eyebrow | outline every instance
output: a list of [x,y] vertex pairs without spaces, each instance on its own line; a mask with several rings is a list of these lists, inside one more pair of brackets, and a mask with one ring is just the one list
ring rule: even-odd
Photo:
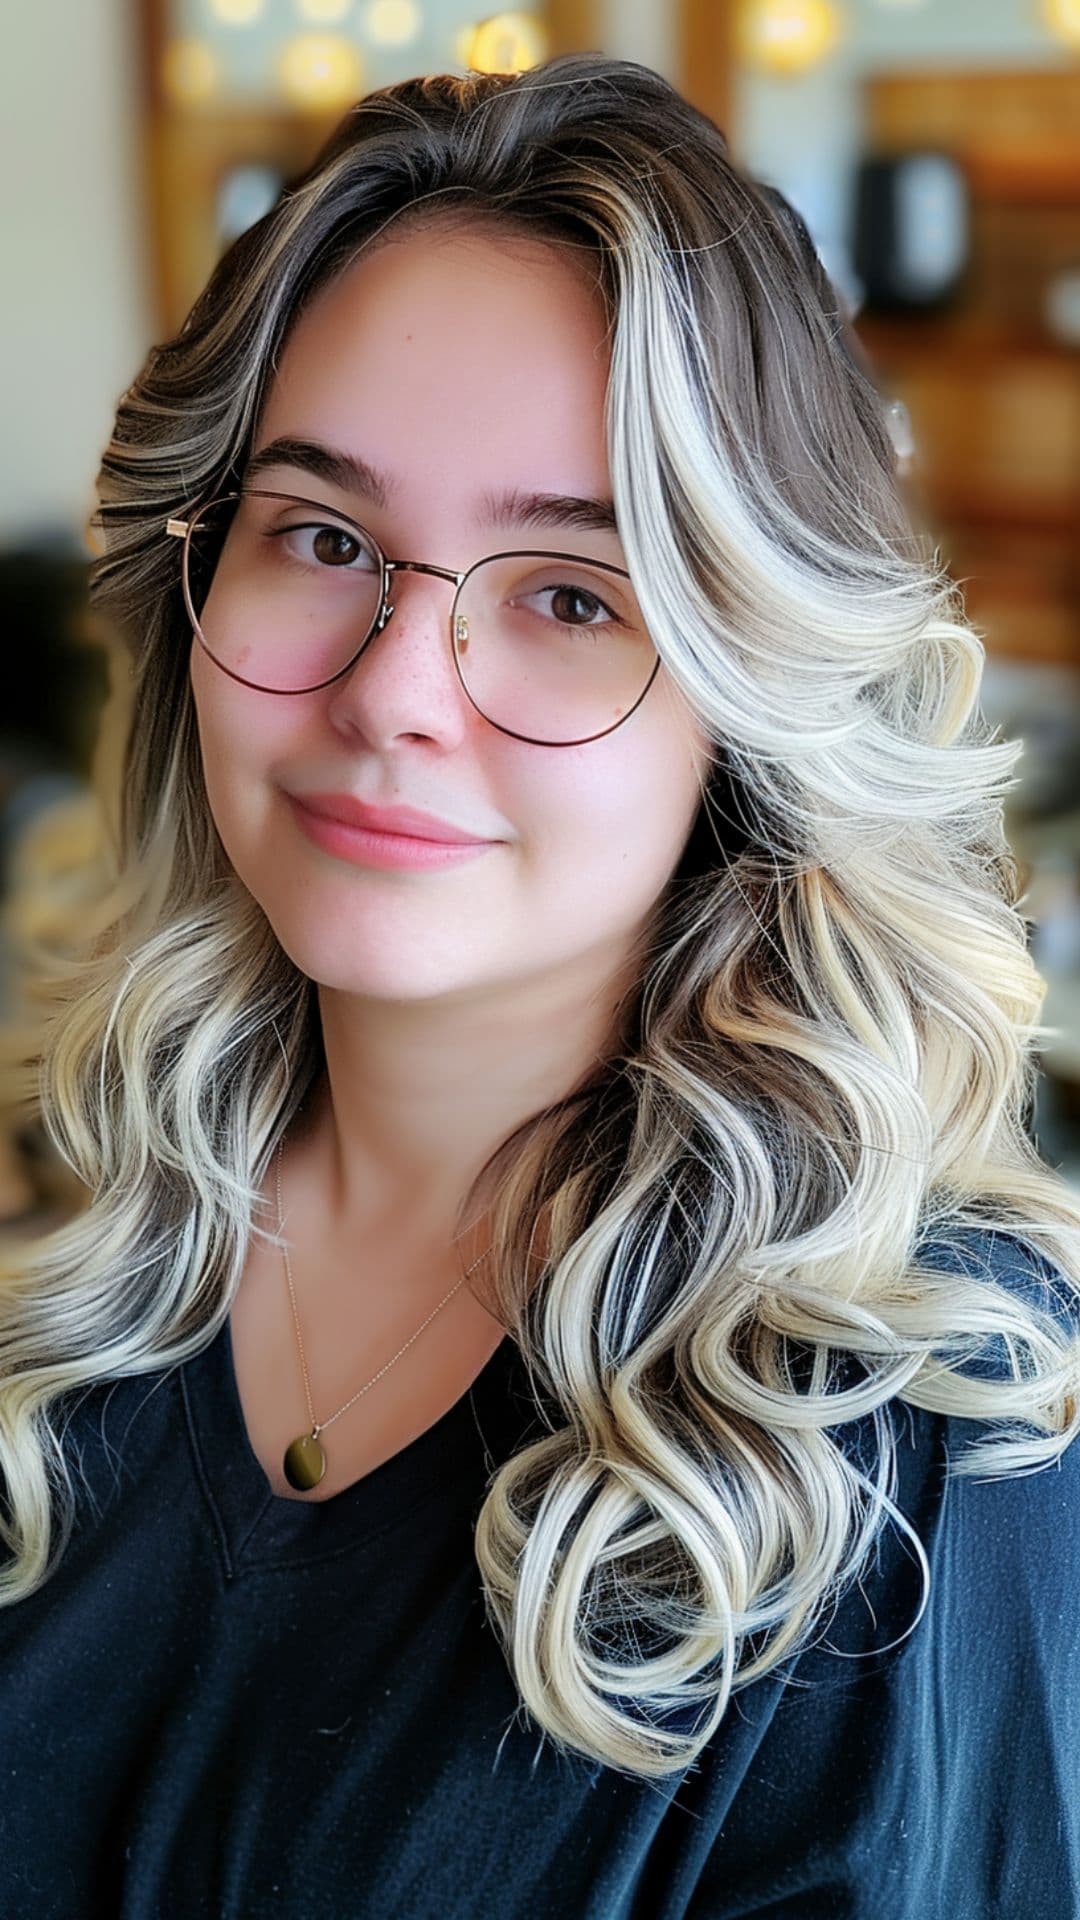
[[[512,489],[499,492],[485,491],[477,497],[473,523],[478,527],[505,528],[534,527],[618,532],[614,503],[610,499]],[[274,467],[289,466],[368,500],[385,511],[398,484],[356,454],[304,439],[283,435],[252,456],[244,471],[244,484]]]

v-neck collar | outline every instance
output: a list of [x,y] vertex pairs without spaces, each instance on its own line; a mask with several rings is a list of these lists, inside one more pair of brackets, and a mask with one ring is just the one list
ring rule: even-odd
[[469,1496],[479,1505],[488,1473],[520,1443],[539,1417],[519,1347],[506,1335],[464,1394],[436,1421],[402,1449],[331,1498],[308,1503],[274,1494],[247,1434],[235,1371],[229,1316],[207,1346],[177,1369],[198,1476],[217,1529],[228,1575],[254,1568],[290,1567],[335,1555],[400,1521],[430,1499]]

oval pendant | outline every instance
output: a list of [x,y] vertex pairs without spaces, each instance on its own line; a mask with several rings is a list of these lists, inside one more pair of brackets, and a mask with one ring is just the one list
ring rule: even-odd
[[298,1490],[309,1490],[321,1481],[326,1469],[326,1456],[318,1439],[313,1433],[296,1437],[284,1454],[284,1473],[290,1485]]

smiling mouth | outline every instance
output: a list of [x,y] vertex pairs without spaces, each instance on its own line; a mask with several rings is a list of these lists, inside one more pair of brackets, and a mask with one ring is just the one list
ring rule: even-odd
[[359,827],[309,808],[293,796],[289,796],[294,815],[306,836],[326,851],[352,863],[371,867],[432,868],[454,864],[490,851],[500,843],[494,841],[476,840],[464,842],[441,841]]

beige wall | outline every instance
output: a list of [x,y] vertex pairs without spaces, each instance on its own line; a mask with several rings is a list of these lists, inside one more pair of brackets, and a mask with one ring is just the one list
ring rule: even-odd
[[117,400],[147,349],[148,333],[138,183],[132,0],[46,0],[12,9],[5,25],[0,84],[3,337],[2,366],[3,459],[0,463],[0,545],[51,532],[76,537],[93,502],[93,480]]

